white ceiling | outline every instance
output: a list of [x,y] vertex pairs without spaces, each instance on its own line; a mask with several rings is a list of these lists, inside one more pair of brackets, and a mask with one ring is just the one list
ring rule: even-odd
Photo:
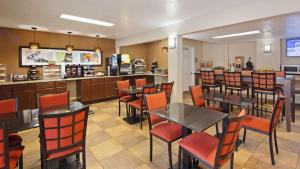
[[[0,0],[0,27],[22,28],[27,29],[32,26],[36,26],[42,31],[66,33],[71,30],[74,34],[87,35],[87,36],[100,34],[109,38],[123,38],[146,32],[160,28],[169,26],[173,24],[177,24],[196,17],[210,15],[224,10],[228,10],[251,3],[259,0]],[[67,14],[110,22],[116,25],[112,27],[106,27],[77,22],[60,19],[59,17],[62,13]]]
[[[191,39],[203,41],[207,42],[222,43],[227,42],[250,41],[254,41],[268,39],[282,38],[286,38],[299,37],[300,35],[300,13],[278,16],[270,18],[253,21],[226,26],[221,27],[204,31],[202,31],[185,35],[183,37]],[[262,32],[259,34],[251,35],[236,37],[220,39],[214,39],[211,37],[217,36],[238,33],[250,31],[258,30]]]

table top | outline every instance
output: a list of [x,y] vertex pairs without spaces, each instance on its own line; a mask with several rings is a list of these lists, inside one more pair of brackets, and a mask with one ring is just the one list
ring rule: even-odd
[[[39,121],[38,123],[38,118],[39,110],[37,109],[29,109],[27,110],[19,111],[13,114],[6,114],[0,115],[0,120],[5,120],[3,121],[7,122],[8,130],[9,133],[17,132],[30,129],[36,127],[38,127]],[[70,103],[70,109],[62,109],[46,112],[42,113],[45,114],[58,114],[65,113],[82,109],[88,107],[88,106],[83,104],[79,102],[74,102]]]
[[252,106],[252,105],[254,101],[251,97],[247,97],[243,95],[241,96],[236,95],[238,94],[226,94],[218,92],[214,92],[212,91],[209,93],[203,93],[203,95],[201,97],[202,99],[212,101],[216,101],[233,105],[242,107],[244,108]]
[[120,91],[127,94],[132,94],[141,93],[142,92],[142,88],[138,88],[131,86],[130,88],[124,89],[117,89]]
[[223,119],[229,115],[227,114],[213,110],[202,107],[198,107],[182,103],[172,103],[166,108],[168,109],[157,109],[153,111],[150,112],[150,114],[156,115],[181,125],[183,127],[197,131],[203,131],[207,129]]

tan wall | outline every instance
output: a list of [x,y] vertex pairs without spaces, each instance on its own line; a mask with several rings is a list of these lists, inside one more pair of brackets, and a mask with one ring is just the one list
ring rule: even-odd
[[[33,42],[33,34],[31,31],[15,29],[4,28],[0,28],[0,63],[7,64],[8,68],[8,73],[27,73],[28,68],[19,67],[19,46],[28,46],[29,42]],[[36,40],[40,45],[40,47],[55,48],[64,48],[68,42],[68,36],[64,34],[53,33],[41,32],[36,32]],[[96,43],[96,39],[91,37],[79,36],[71,36],[71,43],[74,47],[76,49],[94,50]],[[109,39],[100,39],[99,44],[103,51],[103,66],[96,66],[96,71],[105,70],[105,57],[111,56],[115,51],[115,40]]]
[[168,53],[166,50],[162,50],[162,47],[167,46],[167,40],[158,40],[160,41],[151,42],[142,44],[127,46],[120,47],[120,53],[126,54],[130,54],[131,56],[131,58],[140,58],[145,60],[147,66],[147,70],[150,70],[151,66],[151,63],[155,61],[156,60],[158,61],[159,67],[164,68],[168,68]]

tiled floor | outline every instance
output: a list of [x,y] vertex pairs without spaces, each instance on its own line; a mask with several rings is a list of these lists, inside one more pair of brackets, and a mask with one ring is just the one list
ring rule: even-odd
[[[143,130],[140,131],[139,124],[134,125],[130,125],[122,120],[125,114],[123,107],[122,117],[118,117],[117,101],[109,101],[95,104],[90,107],[97,113],[89,117],[87,136],[87,169],[168,169],[167,150],[167,145],[158,139],[154,139],[154,156],[152,164],[149,160],[149,136],[148,125],[145,120]],[[298,109],[296,122],[292,127],[292,132],[288,133],[285,129],[285,124],[281,123],[278,132],[279,155],[275,155],[276,165],[275,167],[271,165],[268,144],[268,137],[249,131],[247,135],[246,143],[241,146],[239,150],[235,155],[235,168],[238,169],[267,169],[271,168],[282,169],[300,169],[300,112]],[[24,169],[35,169],[40,168],[40,151],[38,139],[38,129],[33,129],[20,133],[24,140],[24,144],[26,147],[24,155]],[[175,142],[173,145],[173,162],[177,163],[177,154],[178,146]],[[183,102],[191,104],[191,100],[187,94]],[[214,133],[214,128],[210,128],[208,132]],[[228,164],[222,168],[230,168]]]

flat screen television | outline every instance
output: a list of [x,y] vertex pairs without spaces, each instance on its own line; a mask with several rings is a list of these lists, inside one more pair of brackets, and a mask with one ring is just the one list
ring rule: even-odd
[[287,56],[290,57],[299,57],[300,55],[300,38],[294,38],[292,39],[287,39],[286,42],[286,46]]

